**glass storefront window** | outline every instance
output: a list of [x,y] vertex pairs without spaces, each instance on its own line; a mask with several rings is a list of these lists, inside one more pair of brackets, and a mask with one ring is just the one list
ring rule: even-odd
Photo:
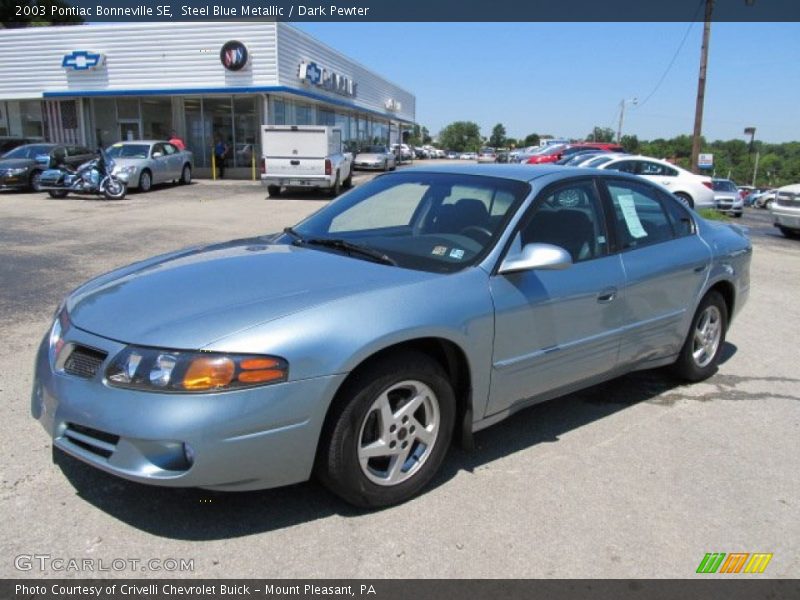
[[186,133],[185,143],[187,147],[193,154],[196,166],[205,167],[210,166],[210,159],[209,155],[210,149],[206,148],[205,140],[211,136],[211,132],[210,123],[206,123],[203,118],[201,102],[200,98],[184,98],[184,109]]
[[162,97],[146,97],[141,99],[141,109],[143,128],[143,137],[146,139],[168,139],[172,127],[172,103],[170,98]]
[[335,124],[335,115],[333,111],[321,108],[317,108],[317,125],[332,126]]
[[295,108],[295,124],[300,125],[312,125],[312,107],[309,105],[301,104],[297,104]]
[[286,124],[286,104],[283,100],[273,99],[272,104],[272,124],[281,125]]
[[117,98],[117,104],[118,118],[121,120],[125,119],[138,120],[139,118],[139,98]]
[[252,167],[252,158],[260,156],[259,145],[259,133],[257,103],[255,97],[248,97],[240,96],[234,98],[234,140],[233,167]]
[[116,114],[116,105],[114,99],[98,98],[93,98],[92,102],[94,118],[95,132],[95,137],[94,142],[99,147],[106,147],[120,140],[119,129]]
[[32,101],[19,101],[22,136],[38,138],[43,137],[43,130],[42,103],[37,100]]

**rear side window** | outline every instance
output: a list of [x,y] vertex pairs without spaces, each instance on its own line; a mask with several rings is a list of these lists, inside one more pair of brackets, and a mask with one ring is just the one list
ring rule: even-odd
[[665,165],[658,163],[647,161],[640,161],[640,168],[637,174],[644,175],[667,176],[674,177],[679,173],[674,169]]
[[620,161],[607,166],[606,169],[609,170],[613,170],[627,173],[636,174],[637,170],[637,165],[636,161],[628,160],[623,160],[625,161]]
[[607,182],[608,190],[612,201],[620,246],[623,251],[649,246],[673,239],[672,223],[660,201],[660,192],[644,184],[626,181],[612,180]]
[[695,229],[694,221],[689,212],[680,201],[671,195],[661,194],[660,198],[672,224],[674,233],[676,237],[683,237],[694,234]]

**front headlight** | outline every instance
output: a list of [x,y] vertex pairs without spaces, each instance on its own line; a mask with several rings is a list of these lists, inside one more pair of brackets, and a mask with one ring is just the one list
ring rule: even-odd
[[106,380],[111,386],[152,391],[185,392],[216,392],[283,382],[288,379],[288,363],[282,358],[270,356],[230,354],[205,352],[177,351],[129,346],[117,355],[106,370]]
[[64,345],[63,335],[69,324],[69,316],[64,302],[62,303],[57,310],[55,315],[54,322],[51,328],[49,337],[48,350],[49,361],[52,368],[55,368],[56,361],[60,352]]
[[138,167],[133,166],[129,166],[123,167],[115,166],[112,172],[115,174],[122,174],[131,175],[135,173]]

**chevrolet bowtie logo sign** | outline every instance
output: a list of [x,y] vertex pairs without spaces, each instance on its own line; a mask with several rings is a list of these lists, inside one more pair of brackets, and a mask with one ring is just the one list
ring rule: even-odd
[[104,64],[105,58],[104,54],[93,52],[80,50],[76,50],[69,54],[63,56],[62,63],[63,68],[79,71],[94,69]]

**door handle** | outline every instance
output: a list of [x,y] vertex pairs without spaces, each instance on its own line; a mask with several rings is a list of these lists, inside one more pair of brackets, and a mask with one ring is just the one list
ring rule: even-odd
[[617,288],[611,287],[603,290],[597,297],[597,303],[609,303],[613,301],[616,297],[617,292]]
[[294,166],[298,166],[300,163],[300,161],[298,160],[292,160],[291,159],[290,164]]

